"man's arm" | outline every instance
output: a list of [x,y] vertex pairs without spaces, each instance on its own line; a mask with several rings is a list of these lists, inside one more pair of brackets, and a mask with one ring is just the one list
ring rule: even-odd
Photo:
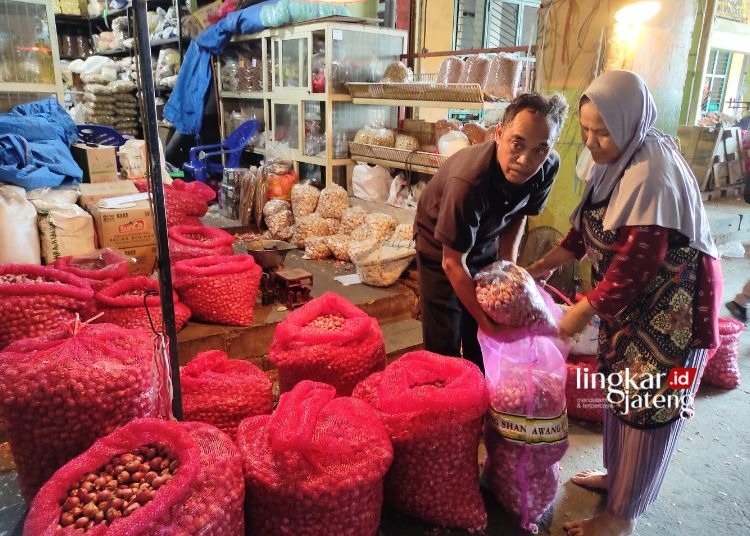
[[499,248],[498,255],[500,260],[507,260],[516,263],[518,257],[521,241],[524,233],[526,221],[526,216],[522,214],[518,214],[513,216],[509,224],[503,231],[499,238]]
[[463,305],[476,321],[480,329],[485,333],[492,334],[498,330],[499,326],[488,317],[482,309],[477,299],[474,284],[466,263],[467,253],[459,252],[443,244],[443,252],[442,267],[453,288]]

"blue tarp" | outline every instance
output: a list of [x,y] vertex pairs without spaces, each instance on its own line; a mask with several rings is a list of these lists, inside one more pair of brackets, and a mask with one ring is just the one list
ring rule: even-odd
[[44,187],[58,187],[64,184],[75,184],[81,181],[83,173],[70,154],[70,146],[78,140],[77,128],[71,117],[54,98],[51,98],[16,106],[8,114],[0,114],[0,182],[18,185],[28,190]]
[[343,6],[314,2],[303,2],[291,0],[268,0],[230,14],[200,34],[197,39],[191,43],[180,70],[176,85],[165,107],[164,116],[181,134],[198,135],[201,128],[205,98],[211,78],[210,54],[222,54],[233,35],[256,33],[268,27],[276,27],[291,23],[304,21],[331,15],[348,15],[349,11]]

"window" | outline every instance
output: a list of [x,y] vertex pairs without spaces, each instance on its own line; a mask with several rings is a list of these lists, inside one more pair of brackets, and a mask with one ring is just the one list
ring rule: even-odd
[[723,104],[725,94],[727,76],[731,62],[732,53],[728,51],[716,49],[712,49],[710,53],[706,69],[701,110],[704,115],[708,112],[720,111]]
[[477,48],[486,48],[524,46],[535,40],[536,36],[537,11],[540,4],[540,0],[457,0],[455,50],[463,50]]

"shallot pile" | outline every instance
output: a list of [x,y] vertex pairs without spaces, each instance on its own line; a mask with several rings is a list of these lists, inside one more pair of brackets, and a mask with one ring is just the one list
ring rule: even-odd
[[392,461],[393,451],[388,435],[371,407],[359,400],[345,397],[336,398],[334,387],[306,380],[282,396],[275,414],[246,419],[240,425],[237,441],[243,457],[248,493],[248,513],[249,533],[270,536],[284,535],[315,536],[323,534],[373,536],[378,532],[383,498],[383,477]]
[[739,387],[741,379],[738,360],[740,337],[745,328],[742,323],[734,320],[721,318],[719,322],[719,331],[721,344],[705,367],[702,380],[707,384],[726,389],[733,389]]
[[[179,225],[201,225],[200,217],[204,216],[208,210],[208,203],[216,198],[216,193],[206,184],[198,181],[188,182],[177,179],[170,184],[165,184],[164,189],[168,228]],[[136,181],[136,187],[142,192],[148,191],[147,181]]]
[[61,328],[66,322],[74,320],[77,314],[83,316],[89,309],[94,294],[88,282],[74,275],[46,266],[9,264],[0,265],[0,337],[0,349],[16,340],[43,335]]
[[394,461],[385,479],[385,501],[407,514],[441,526],[463,528],[473,532],[486,529],[487,515],[480,491],[477,456],[483,416],[487,409],[487,397],[483,374],[472,362],[423,351],[405,354],[382,372],[373,374],[356,387],[353,397],[362,399],[374,407],[389,433],[394,447]]
[[45,337],[17,341],[0,353],[0,416],[4,422],[17,468],[22,495],[29,501],[43,484],[57,469],[90,446],[94,441],[134,418],[150,415],[153,409],[152,341],[145,332],[123,328],[109,324],[91,324],[59,330]]
[[216,350],[200,353],[181,369],[180,375],[182,391],[184,416],[186,420],[204,422],[217,427],[234,439],[239,423],[247,417],[271,413],[273,406],[272,382],[258,367],[247,361],[230,359],[225,352]]
[[[371,374],[384,368],[387,361],[383,337],[376,319],[370,317],[350,302],[338,295],[329,292],[313,300],[291,313],[277,326],[268,359],[279,369],[279,385],[282,392],[288,391],[302,380],[312,380],[326,383],[335,387],[340,396],[349,396],[357,383]],[[331,315],[344,316],[344,321],[338,320],[332,321]]]
[[95,443],[82,454],[60,468],[41,489],[32,502],[24,527],[24,536],[53,536],[73,518],[72,526],[83,532],[90,530],[95,534],[112,531],[119,534],[230,535],[244,534],[244,482],[240,469],[242,462],[238,449],[226,434],[207,424],[195,422],[179,422],[154,419],[135,419]]
[[180,225],[168,228],[170,261],[174,263],[187,259],[211,255],[232,255],[234,251],[232,245],[235,239],[232,235],[220,229],[200,225],[196,226],[190,225]]

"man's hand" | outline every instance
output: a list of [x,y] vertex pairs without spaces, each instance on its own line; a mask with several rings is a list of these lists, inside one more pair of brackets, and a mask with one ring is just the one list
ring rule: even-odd
[[559,334],[562,338],[573,338],[582,332],[591,319],[597,312],[591,305],[588,300],[584,298],[566,312],[561,319],[558,330]]
[[547,280],[553,276],[555,269],[546,268],[539,260],[528,267],[527,270],[532,277],[542,285],[546,284]]

